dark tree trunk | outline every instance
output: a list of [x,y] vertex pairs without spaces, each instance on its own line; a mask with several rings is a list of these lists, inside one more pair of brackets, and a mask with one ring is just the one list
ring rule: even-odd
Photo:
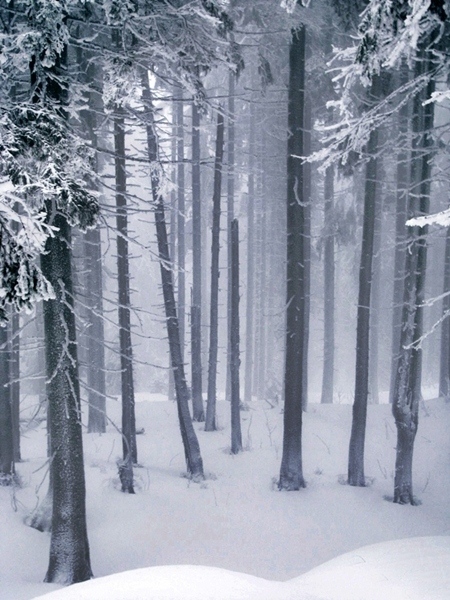
[[239,341],[240,343],[239,322],[239,231],[237,218],[231,222],[231,302],[230,347],[230,368],[231,390],[231,450],[232,454],[236,454],[242,451],[242,442],[240,416],[240,385],[239,378],[240,358]]
[[231,274],[232,268],[231,229],[231,224],[234,218],[234,195],[235,181],[234,182],[235,161],[235,74],[230,71],[229,76],[228,103],[228,123],[227,130],[228,134],[227,153],[227,235],[227,302],[227,325],[228,329],[227,344],[227,357],[226,400],[231,400],[231,330],[232,278]]
[[203,464],[197,437],[192,422],[189,410],[189,392],[185,376],[181,347],[173,281],[172,261],[170,257],[163,197],[160,192],[160,182],[159,171],[157,166],[159,161],[157,139],[154,127],[154,112],[147,71],[142,71],[141,78],[143,85],[143,100],[146,113],[146,126],[148,153],[149,162],[154,166],[151,172],[151,185],[155,214],[155,220],[163,293],[172,369],[174,374],[174,381],[180,427],[188,472],[193,479],[204,479]]
[[10,386],[11,402],[12,418],[13,438],[14,462],[17,463],[21,461],[20,430],[20,318],[18,313],[12,311],[11,318],[11,347],[10,370]]
[[[407,188],[409,180],[408,157],[408,143],[407,138],[409,114],[409,106],[407,102],[400,110],[398,118],[398,146],[403,149],[397,154],[396,191],[396,222],[394,266],[393,306],[392,319],[392,340],[390,386],[389,401],[393,403],[396,372],[399,355],[402,315],[402,307],[404,288],[405,264],[407,204]],[[408,69],[406,65],[402,65],[400,73],[400,85],[406,84],[408,80]]]
[[[392,409],[397,429],[397,438],[394,486],[394,502],[401,504],[415,504],[412,480],[412,461],[415,437],[417,432],[419,405],[421,394],[422,349],[420,343],[423,332],[423,308],[427,252],[426,240],[427,226],[413,229],[409,233],[409,246],[406,254],[403,310],[399,357],[397,365]],[[434,118],[434,104],[421,105],[425,98],[430,98],[434,90],[434,82],[431,78],[424,94],[419,92],[414,99],[412,123],[413,145],[411,160],[411,183],[414,191],[409,198],[409,216],[426,215],[429,211],[430,184],[431,178],[432,139],[431,134]],[[422,50],[422,60],[416,64],[416,75],[420,75],[429,68],[429,61]]]
[[[377,162],[376,154],[378,146],[378,131],[374,130],[370,135],[367,150],[369,161],[366,166],[364,200],[364,211],[360,266],[359,275],[359,287],[357,319],[356,361],[355,384],[355,394],[353,408],[352,428],[350,440],[348,466],[348,483],[353,486],[365,486],[364,463],[364,451],[367,411],[369,376],[369,338],[372,272],[374,235],[377,191]],[[375,101],[379,96],[379,76],[375,76],[372,81],[371,98]]]
[[[304,304],[304,313],[305,311],[303,341],[304,347],[302,356],[303,364],[302,368],[303,372],[302,385],[303,385],[302,400],[303,411],[306,411],[308,403],[308,356],[310,324],[311,284],[311,176],[312,166],[310,162],[305,162],[304,167],[303,195],[305,221],[303,234],[304,256],[304,276],[303,291],[305,299]],[[304,135],[304,147],[303,156],[309,156],[311,149],[311,100],[305,92]],[[306,46],[308,42],[308,35],[306,30]]]
[[369,369],[369,402],[373,404],[379,404],[379,387],[378,380],[379,358],[379,325],[380,321],[379,317],[380,309],[381,251],[383,201],[379,183],[377,185],[377,196],[375,204],[374,241],[373,254],[372,277],[371,302],[370,312]]
[[447,229],[445,247],[444,278],[443,293],[448,295],[443,297],[442,310],[441,338],[440,355],[440,367],[439,390],[439,396],[449,401],[450,395],[450,229]]
[[128,233],[126,191],[125,142],[125,116],[123,107],[116,107],[116,113],[114,119],[116,201],[118,294],[119,304],[118,310],[119,324],[119,339],[121,374],[122,412],[122,433],[123,461],[120,466],[119,471],[123,492],[134,493],[133,484],[133,463],[137,463],[137,453],[135,427],[135,406],[133,376],[130,312],[130,285],[128,243],[127,237]]
[[325,242],[324,240],[324,353],[322,389],[321,403],[333,403],[334,378],[334,366],[335,342],[334,327],[335,283],[334,232],[334,166],[329,166],[326,171],[325,176],[324,229]]
[[[177,193],[175,189],[172,189],[170,195],[170,208],[169,231],[169,253],[171,257],[175,257],[176,253],[176,245],[177,213]],[[177,156],[177,105],[176,94],[174,90],[172,105],[172,114],[171,133],[172,137],[171,142],[171,149],[172,171],[171,178],[173,183],[175,183],[177,170],[176,166]],[[169,365],[168,398],[171,401],[175,401],[175,391],[173,373],[171,365],[170,349],[169,352]],[[175,265],[173,265],[174,273],[175,278]]]
[[251,100],[250,107],[249,157],[248,160],[248,194],[247,217],[247,275],[246,298],[246,329],[245,352],[245,377],[244,400],[246,404],[252,401],[253,344],[254,318],[254,208],[255,197],[254,166],[255,142],[255,103]]
[[92,576],[86,524],[85,494],[80,397],[75,322],[73,299],[71,260],[71,231],[65,217],[56,211],[56,207],[47,203],[47,212],[50,224],[57,227],[58,233],[47,240],[46,251],[41,258],[41,266],[44,275],[52,285],[56,294],[55,299],[44,302],[44,321],[46,345],[47,390],[53,497],[52,526],[49,565],[45,581],[64,585],[89,580]]
[[216,396],[217,392],[216,388],[217,366],[218,344],[218,303],[219,281],[219,260],[220,212],[222,167],[223,157],[224,133],[224,122],[223,115],[219,113],[217,119],[217,128],[215,157],[213,201],[212,245],[211,256],[211,285],[210,308],[210,337],[209,352],[207,404],[205,426],[205,431],[216,431]]
[[192,303],[191,324],[191,344],[193,421],[203,422],[205,418],[202,394],[202,278],[202,221],[200,187],[200,114],[197,106],[193,102],[192,107],[192,203],[193,269]]
[[305,25],[292,31],[289,58],[288,142],[287,173],[287,271],[286,338],[284,390],[284,418],[283,451],[278,488],[285,490],[298,490],[305,486],[302,467],[302,417],[304,364],[303,355],[305,348],[303,338],[305,326],[305,301],[304,278],[305,261],[304,238],[306,214],[303,200],[304,186],[304,164],[298,157],[304,155],[304,131],[305,41]]
[[13,482],[14,468],[14,444],[13,423],[10,384],[10,347],[7,327],[0,327],[0,485],[9,485]]

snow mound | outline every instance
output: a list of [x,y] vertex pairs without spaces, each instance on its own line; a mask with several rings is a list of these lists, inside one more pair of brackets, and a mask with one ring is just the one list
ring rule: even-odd
[[181,565],[154,567],[133,570],[92,580],[40,596],[40,600],[368,600],[450,600],[450,536],[436,536],[404,539],[367,546],[340,556],[298,577],[285,582],[271,581],[249,575],[212,567]]

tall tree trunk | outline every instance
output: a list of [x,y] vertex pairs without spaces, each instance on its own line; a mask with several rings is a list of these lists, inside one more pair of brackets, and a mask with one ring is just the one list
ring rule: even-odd
[[379,358],[379,343],[380,303],[381,255],[382,221],[383,203],[380,187],[380,183],[377,183],[377,197],[375,203],[374,242],[373,254],[372,277],[370,316],[369,365],[369,401],[374,404],[379,404],[379,385],[378,380]]
[[231,274],[232,268],[231,229],[231,224],[234,218],[234,193],[235,183],[234,179],[235,175],[235,84],[235,74],[230,70],[229,75],[228,104],[228,125],[227,130],[228,134],[227,153],[227,239],[227,324],[228,331],[227,340],[227,357],[226,400],[231,400],[231,330],[232,278]]
[[440,353],[440,366],[439,389],[439,396],[446,399],[448,401],[450,397],[450,227],[446,233],[445,250],[444,275],[443,293],[446,294],[443,299],[442,308],[441,340]]
[[[427,252],[426,237],[428,228],[414,228],[409,234],[410,245],[406,254],[404,299],[400,345],[400,354],[398,359],[392,408],[397,430],[397,440],[394,485],[394,502],[401,504],[415,504],[412,480],[412,461],[415,437],[417,432],[419,405],[421,394],[422,349],[420,343],[423,332],[423,308]],[[413,146],[411,161],[411,184],[414,188],[409,197],[409,216],[426,215],[429,211],[432,147],[433,142],[431,134],[434,118],[434,103],[423,106],[423,100],[430,98],[435,88],[434,82],[431,78],[424,93],[418,93],[414,99],[412,120]],[[420,75],[430,69],[430,60],[422,49],[420,59],[416,64],[415,75]]]
[[137,463],[137,454],[135,424],[135,407],[133,375],[130,312],[130,284],[128,242],[127,238],[128,232],[127,206],[126,195],[125,138],[125,112],[123,108],[118,106],[114,118],[115,167],[116,197],[117,249],[118,294],[119,302],[118,312],[119,320],[119,339],[121,374],[122,412],[122,433],[123,461],[119,469],[120,476],[123,492],[134,493],[133,484],[133,463]]
[[200,114],[197,106],[193,102],[192,107],[192,202],[193,268],[192,299],[191,328],[191,354],[193,421],[203,422],[205,418],[202,394],[202,215],[200,189]]
[[298,29],[292,30],[289,58],[288,118],[287,197],[287,271],[286,338],[284,390],[284,417],[283,450],[278,487],[285,490],[298,490],[305,486],[302,467],[302,417],[304,364],[303,355],[305,348],[303,338],[305,326],[305,309],[304,278],[305,261],[304,238],[306,214],[303,200],[304,186],[304,164],[298,157],[304,155],[304,124],[305,108],[304,104],[305,70],[305,26],[301,25]]
[[53,499],[50,551],[50,559],[45,581],[66,585],[90,579],[92,575],[86,524],[85,493],[80,396],[75,321],[73,302],[71,254],[71,231],[66,219],[48,201],[47,210],[50,224],[57,228],[57,234],[47,239],[45,251],[41,258],[42,273],[52,285],[56,294],[56,299],[44,301],[44,319],[46,350],[47,389]]
[[[171,257],[175,257],[176,253],[177,223],[177,191],[173,188],[170,193],[170,207],[169,230],[169,253]],[[171,181],[175,184],[177,180],[177,170],[176,166],[177,158],[177,101],[174,87],[172,106],[171,141],[171,156],[172,166]],[[169,367],[168,390],[168,397],[170,401],[175,401],[175,392],[173,372],[171,366],[171,358],[169,349]],[[175,272],[175,264],[173,268]]]
[[9,485],[13,482],[14,468],[14,446],[13,423],[10,384],[10,347],[7,327],[0,327],[0,485]]
[[186,284],[185,261],[185,186],[184,145],[184,112],[183,93],[182,89],[178,88],[177,99],[177,246],[178,254],[177,258],[178,274],[178,310],[177,312],[179,321],[181,352],[184,361],[185,333],[186,309]]
[[21,462],[20,429],[20,318],[18,313],[13,311],[11,315],[11,347],[10,370],[10,385],[11,403],[12,417],[13,437],[14,463]]
[[231,390],[231,454],[238,454],[242,449],[242,442],[240,416],[240,385],[239,378],[240,356],[239,344],[240,340],[239,325],[239,231],[237,218],[231,222],[231,247],[232,251],[231,262],[231,309],[230,340],[230,368]]
[[335,295],[335,265],[334,248],[335,244],[334,223],[334,166],[326,168],[325,179],[324,226],[324,234],[325,238],[324,245],[324,332],[323,371],[321,403],[333,403],[334,377],[335,336],[334,329]]
[[[366,166],[364,200],[364,214],[359,277],[359,288],[357,318],[356,361],[355,380],[355,391],[348,463],[348,483],[353,486],[365,486],[364,463],[364,451],[367,411],[369,376],[369,339],[371,292],[374,234],[377,191],[377,168],[378,130],[371,131],[367,147],[369,161]],[[374,76],[372,83],[370,96],[374,100],[380,97],[380,85],[379,76]]]
[[[305,310],[303,341],[304,346],[302,358],[303,362],[302,368],[303,372],[302,385],[303,385],[302,400],[303,411],[306,411],[308,403],[308,355],[310,326],[311,282],[311,178],[312,166],[310,162],[305,162],[304,166],[303,195],[303,201],[305,204],[305,222],[303,234],[304,256],[304,275],[303,292],[305,297],[304,304],[304,312]],[[311,126],[312,128],[311,102],[309,95],[305,93],[304,126],[304,147],[303,156],[309,156],[311,152]],[[306,47],[308,44],[308,35],[306,30]]]
[[[394,258],[394,277],[392,323],[392,340],[390,386],[389,400],[392,405],[393,400],[397,365],[399,356],[402,316],[402,306],[404,290],[406,235],[407,201],[407,188],[409,180],[408,142],[407,140],[409,113],[409,106],[407,102],[400,110],[398,117],[398,145],[401,149],[397,156],[396,189],[395,251]],[[408,80],[408,68],[406,64],[401,66],[400,76],[400,85],[406,84]]]
[[261,159],[261,173],[260,220],[259,224],[260,240],[258,256],[260,257],[259,290],[258,331],[258,351],[255,357],[257,357],[256,366],[256,375],[255,379],[256,387],[256,394],[258,401],[264,401],[266,394],[266,355],[267,317],[267,310],[269,306],[267,302],[267,263],[268,259],[267,236],[267,203],[266,184],[264,158],[266,150],[263,136],[261,147],[262,152]]
[[245,377],[244,400],[246,404],[252,401],[253,344],[254,318],[254,224],[255,182],[254,164],[255,160],[255,131],[256,127],[255,118],[255,102],[251,99],[250,106],[249,157],[248,158],[248,194],[247,217],[247,275],[246,298],[246,329],[245,352]]
[[217,369],[218,341],[218,303],[219,281],[220,213],[222,168],[223,158],[224,134],[224,122],[223,115],[219,113],[217,119],[217,127],[215,156],[213,202],[212,244],[211,251],[211,279],[210,314],[210,340],[209,349],[208,382],[207,403],[205,425],[205,431],[216,431],[216,397],[217,391],[216,387]]
[[170,257],[164,206],[164,201],[160,191],[160,184],[158,144],[154,124],[154,112],[152,98],[148,80],[148,74],[144,69],[141,73],[141,79],[143,86],[143,99],[146,116],[146,126],[148,153],[149,162],[152,166],[151,177],[151,185],[155,214],[155,220],[166,320],[171,358],[171,364],[173,372],[180,428],[188,472],[193,479],[204,479],[203,464],[197,437],[192,422],[189,410],[189,392],[186,380],[182,355],[173,281],[172,261]]

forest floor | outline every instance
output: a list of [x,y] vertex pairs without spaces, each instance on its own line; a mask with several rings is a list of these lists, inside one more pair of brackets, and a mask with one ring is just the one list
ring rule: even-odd
[[[369,486],[356,489],[345,484],[352,406],[311,404],[304,416],[303,459],[307,488],[298,492],[278,492],[276,486],[282,451],[282,407],[253,403],[249,410],[241,412],[244,452],[236,456],[230,455],[229,402],[218,402],[220,431],[204,433],[202,424],[195,424],[202,451],[207,480],[199,484],[186,480],[183,450],[178,428],[176,406],[160,396],[139,394],[137,398],[137,427],[146,430],[138,438],[138,455],[140,467],[135,469],[136,495],[125,495],[120,492],[116,465],[121,449],[120,436],[111,424],[106,434],[84,435],[87,488],[88,529],[94,575],[98,577],[141,567],[188,564],[219,567],[278,581],[291,579],[341,554],[369,544],[419,536],[450,536],[450,405],[440,400],[429,400],[422,403],[414,460],[415,494],[420,502],[419,506],[400,506],[392,503],[396,434],[389,405],[369,406],[366,442],[366,472]],[[23,461],[17,467],[23,486],[17,489],[0,488],[0,600],[28,600],[58,587],[42,583],[48,563],[49,535],[26,527],[24,520],[47,492],[45,423],[28,424],[22,442]],[[120,402],[108,401],[108,416],[119,424]],[[30,415],[33,399],[28,398]]]

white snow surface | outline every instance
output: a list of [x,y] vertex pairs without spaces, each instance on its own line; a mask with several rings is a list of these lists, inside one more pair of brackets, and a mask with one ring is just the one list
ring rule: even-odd
[[[94,580],[68,588],[42,583],[48,565],[49,535],[28,528],[22,521],[47,493],[45,425],[36,424],[24,432],[22,447],[23,462],[17,466],[24,485],[19,489],[0,488],[0,600],[29,600],[54,591],[48,600],[107,600],[242,600],[289,600],[372,600],[437,600],[450,599],[450,475],[450,404],[435,399],[422,403],[414,457],[414,484],[420,506],[400,506],[392,503],[396,432],[389,405],[369,406],[366,441],[366,472],[370,485],[362,489],[340,484],[345,479],[352,406],[311,404],[304,416],[303,457],[307,488],[298,492],[278,492],[274,484],[279,472],[282,444],[282,407],[254,402],[248,412],[241,412],[244,453],[230,456],[229,402],[218,402],[220,431],[205,433],[202,424],[195,423],[208,479],[199,485],[181,476],[185,467],[175,404],[143,393],[137,403],[137,427],[146,429],[138,438],[140,468],[135,469],[136,495],[123,495],[119,490],[116,461],[120,454],[122,441],[112,425],[104,435],[84,435],[87,489],[87,517]],[[108,416],[120,423],[120,402],[108,402]],[[24,401],[31,414],[33,398]]]

